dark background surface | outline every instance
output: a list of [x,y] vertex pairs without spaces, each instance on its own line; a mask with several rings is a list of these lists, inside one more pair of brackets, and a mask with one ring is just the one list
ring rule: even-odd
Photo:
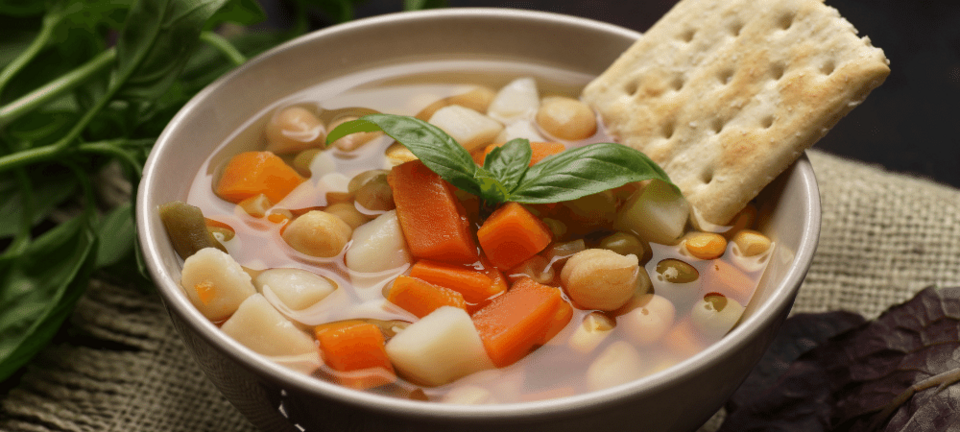
[[[871,93],[865,103],[855,109],[814,147],[826,152],[875,164],[880,164],[893,171],[912,174],[960,187],[960,0],[826,0],[827,4],[837,9],[864,35],[868,35],[875,45],[883,49],[891,63],[891,73],[883,85]],[[522,1],[466,0],[448,0],[449,7],[501,7],[547,11],[589,18],[618,25],[643,32],[672,7],[676,0],[529,0]],[[401,0],[367,0],[356,7],[357,18],[401,10]]]

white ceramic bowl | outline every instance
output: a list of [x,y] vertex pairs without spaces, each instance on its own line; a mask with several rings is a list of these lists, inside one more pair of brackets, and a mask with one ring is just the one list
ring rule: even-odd
[[813,256],[820,228],[819,193],[810,163],[804,155],[761,194],[763,230],[778,242],[777,250],[740,324],[725,339],[679,364],[629,384],[579,396],[525,403],[484,406],[445,405],[392,398],[353,390],[292,372],[259,356],[223,334],[191,305],[178,286],[181,261],[171,247],[157,213],[159,204],[186,198],[192,180],[206,159],[237,127],[270,105],[305,88],[346,76],[377,79],[395,66],[426,61],[493,59],[559,68],[592,76],[600,73],[641,34],[605,23],[554,14],[502,9],[449,9],[389,15],[358,21],[309,34],[263,54],[209,86],[185,106],[164,131],[149,158],[139,190],[136,214],[139,238],[147,264],[175,326],[207,376],[237,408],[262,430],[397,431],[588,431],[693,431],[717,411],[758,361],[788,313]]

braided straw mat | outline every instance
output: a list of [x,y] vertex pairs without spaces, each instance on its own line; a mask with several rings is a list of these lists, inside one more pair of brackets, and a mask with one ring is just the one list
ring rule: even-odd
[[[0,397],[0,431],[246,431],[254,429],[208,382],[185,349],[156,296],[93,281],[69,322],[71,335],[78,336],[71,344],[50,346],[33,361],[17,386]],[[845,308],[873,318],[889,306],[906,300],[927,285],[949,286],[960,285],[960,191],[925,180],[889,173],[877,168],[842,159],[815,150],[808,152],[819,181],[823,212],[822,230],[818,251],[795,305],[793,312],[820,312]],[[700,430],[713,431],[723,419],[720,412]]]

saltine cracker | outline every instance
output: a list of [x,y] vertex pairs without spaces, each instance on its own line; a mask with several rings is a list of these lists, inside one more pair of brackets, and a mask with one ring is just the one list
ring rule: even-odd
[[622,143],[645,153],[662,166],[706,222],[725,224],[756,195],[883,81],[889,73],[888,59],[865,38],[858,37],[856,29],[835,10],[816,0],[682,0],[583,91],[583,99],[598,111],[610,135]]

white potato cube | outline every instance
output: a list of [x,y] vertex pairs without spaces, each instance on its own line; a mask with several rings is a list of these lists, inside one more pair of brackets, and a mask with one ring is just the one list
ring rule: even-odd
[[[319,352],[311,337],[301,331],[285,318],[260,294],[254,294],[242,303],[234,315],[223,324],[221,328],[223,332],[243,345],[254,351],[268,356],[283,357],[299,356],[310,360],[296,363],[301,366],[305,364],[320,365]],[[303,372],[310,372],[313,370],[304,370]]]
[[494,140],[494,142],[503,142],[504,143],[517,138],[524,138],[532,142],[543,142],[547,141],[531,123],[526,121],[520,121],[507,125],[502,131]]
[[386,346],[388,356],[400,374],[415,382],[433,386],[443,385],[475,372],[495,367],[486,352],[479,335],[469,315],[462,309],[444,305],[408,327],[389,341]]
[[690,213],[690,206],[680,193],[676,191],[666,183],[655,179],[641,191],[629,198],[617,216],[614,225],[615,229],[623,231],[633,232],[643,239],[651,242],[663,244],[676,244],[682,234]]
[[345,261],[348,268],[353,271],[369,273],[386,271],[406,265],[411,262],[411,257],[398,221],[395,209],[382,214],[375,219],[357,228],[353,233],[351,245],[345,255]]
[[202,249],[185,260],[181,274],[181,284],[187,296],[193,304],[204,316],[212,321],[221,321],[232,315],[246,298],[256,293],[250,277],[236,261],[227,253],[211,247]]
[[485,115],[471,109],[457,105],[449,105],[438,110],[431,116],[428,122],[441,129],[448,134],[469,152],[491,142],[503,129],[503,125],[497,121]]
[[618,341],[609,345],[591,364],[586,373],[587,386],[591,391],[595,391],[627,383],[642,377],[646,374],[647,368],[643,359],[637,351],[629,342]]
[[661,296],[653,294],[646,294],[641,296],[636,308],[622,315],[618,319],[619,325],[633,342],[640,346],[646,346],[657,342],[668,332],[674,323],[676,311],[674,305],[667,299]]
[[533,119],[540,105],[540,99],[536,83],[533,78],[526,77],[516,79],[500,89],[488,107],[487,115],[506,124],[525,119]]
[[320,302],[337,288],[328,279],[305,270],[288,268],[279,268],[264,271],[255,278],[253,282],[257,290],[262,293],[266,286],[288,307],[294,310],[301,310]]

